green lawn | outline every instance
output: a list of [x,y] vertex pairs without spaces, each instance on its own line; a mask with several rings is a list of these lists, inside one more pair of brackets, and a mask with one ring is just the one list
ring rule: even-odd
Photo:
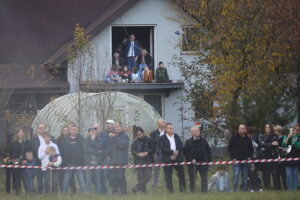
[[[136,175],[132,169],[127,170],[128,193],[130,194],[124,196],[114,195],[109,194],[109,195],[100,196],[95,194],[78,194],[80,193],[65,195],[35,195],[29,196],[24,193],[20,196],[16,196],[13,194],[7,195],[4,191],[4,171],[2,168],[0,171],[0,200],[32,200],[53,200],[57,199],[72,200],[112,200],[116,199],[129,200],[178,200],[186,199],[209,200],[248,200],[287,200],[300,199],[300,191],[294,192],[279,192],[267,191],[252,193],[248,192],[226,193],[222,193],[210,192],[206,194],[202,194],[199,190],[200,186],[199,183],[200,181],[198,176],[197,179],[197,193],[190,193],[188,189],[186,193],[180,193],[178,190],[178,180],[176,176],[174,176],[173,181],[175,190],[175,194],[168,194],[165,188],[164,180],[163,179],[164,175],[162,169],[159,182],[158,189],[154,190],[150,189],[150,182],[148,185],[148,194],[146,195],[140,194],[136,195],[132,194],[131,189],[136,183]],[[189,185],[188,175],[186,172],[187,189]],[[209,174],[215,172],[215,169],[211,169]]]
[[141,195],[143,194],[135,195],[131,194],[124,196],[114,196],[110,195],[104,196],[99,196],[92,194],[87,194],[65,195],[66,196],[58,195],[46,195],[41,197],[40,195],[30,196],[23,195],[21,196],[7,195],[2,193],[0,200],[22,200],[27,199],[38,200],[42,199],[43,200],[53,200],[57,199],[72,200],[92,200],[96,199],[107,200],[116,200],[120,199],[125,200],[170,200],[168,199],[177,200],[188,199],[209,200],[259,200],[299,200],[300,194],[299,190],[296,192],[271,192],[249,193],[248,192],[242,193],[241,192],[235,193],[212,193],[202,194],[198,192],[193,194],[189,193],[183,193],[168,194],[164,192],[163,193],[155,192],[157,193],[152,192],[147,195]]

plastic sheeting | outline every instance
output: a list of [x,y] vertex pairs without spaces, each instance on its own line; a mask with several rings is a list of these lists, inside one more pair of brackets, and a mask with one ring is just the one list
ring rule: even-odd
[[94,123],[99,123],[103,128],[104,124],[104,121],[108,119],[112,119],[116,121],[120,121],[126,126],[132,126],[134,125],[142,127],[147,134],[156,128],[156,122],[161,117],[153,107],[142,99],[131,94],[120,92],[102,92],[100,93],[73,93],[62,96],[54,100],[44,107],[38,114],[33,122],[32,127],[35,133],[38,123],[45,123],[48,132],[56,138],[60,135],[63,128],[70,123],[73,122],[80,127],[80,134],[85,135],[89,127],[93,127]]

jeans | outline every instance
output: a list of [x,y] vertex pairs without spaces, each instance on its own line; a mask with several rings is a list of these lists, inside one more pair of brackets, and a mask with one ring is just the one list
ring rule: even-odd
[[[63,192],[65,193],[67,192],[71,182],[72,178],[73,175],[76,174],[78,182],[79,182],[80,190],[80,192],[85,192],[86,190],[86,186],[84,174],[83,170],[79,169],[80,170],[71,169],[67,169],[69,170],[65,170],[64,176],[63,187]],[[70,166],[65,166],[68,167],[72,167]]]
[[[108,176],[108,170],[106,169],[101,169],[100,171],[99,169],[99,173],[101,185],[101,192],[102,194],[106,194],[107,192],[107,182],[109,181]],[[105,166],[107,165],[107,162],[106,161],[103,161],[98,165]]]
[[195,192],[195,176],[197,176],[197,171],[199,171],[201,178],[201,192],[207,192],[208,188],[207,174],[208,168],[207,166],[200,166],[190,165],[189,164],[188,169],[190,180],[190,190],[191,192]]
[[125,169],[123,168],[119,169],[110,169],[111,175],[111,177],[113,189],[112,193],[115,194],[121,193],[122,194],[127,194],[127,184],[125,176]]
[[298,189],[298,173],[299,169],[298,166],[292,166],[294,167],[289,166],[287,166],[285,167],[287,183],[287,187],[289,191],[293,191],[294,189],[294,191]]
[[51,170],[52,181],[51,182],[52,188],[52,192],[54,193],[58,193],[59,187],[59,181],[60,171],[58,170]]
[[[58,170],[59,174],[58,175],[58,179],[60,191],[63,192],[63,188],[64,174],[65,173],[64,170]],[[74,174],[71,179],[70,187],[71,189],[72,194],[76,193],[77,191],[75,180]]]
[[[156,188],[157,187],[160,171],[160,167],[154,167],[153,170],[153,181],[152,188]],[[157,156],[155,160],[155,164],[160,164],[162,162],[161,158],[161,154],[157,155]]]
[[43,184],[42,184],[43,186],[41,194],[42,192],[43,194],[43,189],[45,193],[49,193],[50,181],[49,172],[48,170],[44,171],[42,169],[41,173],[41,177],[40,177]]
[[89,170],[85,170],[86,180],[87,190],[88,192],[92,192],[93,190],[93,186],[97,194],[101,194],[102,192],[100,177],[100,172],[101,168],[100,170],[95,169],[91,169]]
[[136,61],[135,57],[128,57],[128,71],[132,72],[132,70],[136,65]]
[[36,169],[37,180],[38,192],[40,194],[44,193],[43,192],[43,188],[44,188],[43,184],[42,173],[41,169]]
[[146,65],[147,67],[147,64],[139,64],[139,69],[138,73],[141,80],[142,80],[143,76],[142,78],[142,73]]
[[234,191],[237,191],[238,189],[239,175],[241,171],[242,177],[242,186],[241,190],[244,191],[248,190],[247,189],[247,179],[250,165],[248,164],[233,164],[233,179]]
[[34,177],[30,177],[25,175],[23,175],[24,184],[26,189],[26,192],[29,193],[33,193],[35,192],[34,185]]

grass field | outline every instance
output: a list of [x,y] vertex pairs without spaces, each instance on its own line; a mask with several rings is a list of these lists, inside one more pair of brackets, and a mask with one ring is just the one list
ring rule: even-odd
[[[148,195],[138,194],[136,195],[131,192],[132,187],[136,184],[136,175],[133,170],[127,170],[128,195],[123,196],[117,195],[113,195],[109,194],[100,196],[92,193],[83,194],[75,193],[77,194],[60,195],[62,194],[54,195],[26,195],[24,191],[21,196],[17,196],[13,194],[7,195],[4,189],[4,170],[0,168],[0,200],[54,200],[58,199],[69,200],[132,200],[178,200],[186,199],[209,200],[278,200],[300,200],[300,191],[293,192],[281,191],[266,191],[253,193],[247,192],[228,193],[224,193],[210,192],[206,194],[202,194],[199,190],[200,186],[199,183],[200,181],[198,176],[197,181],[197,189],[196,193],[190,193],[188,189],[185,193],[180,193],[178,190],[178,180],[174,175],[173,181],[175,190],[175,194],[170,194],[166,191],[164,182],[163,177],[163,171],[161,174],[158,187],[155,191],[150,188],[150,182],[148,185]],[[186,174],[187,188],[188,188],[189,182],[187,172]],[[209,174],[215,172],[215,169],[212,169]]]
[[299,200],[300,196],[300,191],[294,192],[269,192],[263,191],[265,192],[255,193],[242,192],[234,193],[211,193],[203,194],[198,192],[193,194],[189,193],[182,193],[168,194],[165,192],[160,193],[158,192],[152,192],[146,195],[139,194],[137,195],[130,194],[125,196],[112,195],[100,196],[93,194],[87,194],[65,195],[46,195],[42,196],[36,195],[31,196],[23,195],[19,196],[9,195],[4,194],[6,193],[1,193],[0,200],[25,200],[29,199],[36,200],[53,200],[57,199],[70,200],[100,200],[98,199],[105,200],[170,200],[180,200],[184,199],[189,200],[195,199],[200,200]]

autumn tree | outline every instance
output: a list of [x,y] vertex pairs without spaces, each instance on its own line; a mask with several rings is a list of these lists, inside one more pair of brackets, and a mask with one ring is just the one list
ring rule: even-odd
[[[195,59],[191,62],[187,62],[182,58],[175,58],[187,83],[187,98],[191,103],[196,114],[195,118],[215,118],[222,117],[226,119],[227,123],[232,131],[240,122],[249,123],[254,126],[258,126],[267,121],[284,125],[291,121],[295,116],[295,111],[297,88],[296,80],[299,75],[299,24],[300,20],[299,16],[300,0],[294,0],[239,0],[173,0],[188,16],[179,16],[178,21],[183,24],[193,25],[194,31],[190,32],[187,42],[194,47]],[[252,119],[259,120],[254,123]]]
[[[87,95],[83,93],[85,90],[89,90],[92,84],[101,82],[101,78],[103,81],[107,73],[106,69],[108,63],[112,62],[107,59],[111,57],[107,50],[97,51],[97,45],[92,44],[90,35],[85,34],[85,29],[78,24],[74,25],[74,39],[69,48],[68,55],[69,68],[68,75],[74,88],[70,91],[71,93],[76,92],[76,110],[77,114],[76,119],[76,124],[77,122],[80,130],[82,128],[82,124],[86,122],[87,119],[84,118],[85,114],[89,111],[82,105]],[[116,91],[112,91],[108,86],[108,89],[104,91],[104,95],[99,95],[94,99],[93,103],[98,121],[102,126],[106,120],[111,118],[114,113],[113,110],[113,105],[115,101],[116,95]],[[80,88],[84,84],[86,88]]]

